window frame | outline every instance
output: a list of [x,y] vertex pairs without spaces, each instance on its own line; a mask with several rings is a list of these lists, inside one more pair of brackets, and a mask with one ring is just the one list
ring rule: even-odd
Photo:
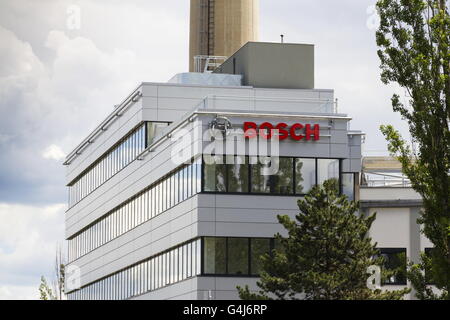
[[[407,267],[407,258],[408,260],[407,252],[408,252],[406,247],[399,247],[391,248],[393,247],[388,248],[384,247],[379,247],[381,248],[375,248],[379,251],[379,255],[388,254],[404,253],[405,255],[405,272],[404,277],[405,275],[405,280],[403,281],[399,281],[386,283],[382,281],[381,285],[384,286],[403,286],[407,285],[407,279],[406,275]],[[384,267],[383,265],[382,268]]]
[[[259,237],[212,237],[202,237],[199,239],[201,244],[201,263],[199,276],[212,277],[221,277],[225,278],[229,277],[240,278],[258,278],[261,276],[258,274],[253,274],[252,271],[252,262],[251,264],[253,254],[252,249],[251,243],[253,239],[264,240],[269,240],[269,254],[271,254],[275,246],[274,244],[275,238]],[[210,238],[214,239],[219,238],[225,238],[225,273],[206,273],[205,248],[206,250],[205,242],[206,238]],[[248,259],[247,265],[248,273],[238,274],[230,274],[228,269],[229,265],[229,239],[238,239],[247,240],[247,261]]]
[[[248,163],[248,180],[249,178],[248,189],[250,189],[246,192],[228,192],[228,170],[226,170],[225,181],[225,185],[226,191],[205,191],[206,177],[206,167],[205,162],[203,156],[201,159],[201,191],[198,193],[207,194],[219,194],[242,195],[272,196],[278,197],[282,196],[287,197],[301,197],[306,195],[308,193],[297,193],[296,188],[296,159],[310,159],[315,160],[315,182],[313,186],[318,185],[318,164],[319,160],[334,160],[338,161],[339,170],[338,174],[339,184],[339,194],[342,195],[342,188],[341,184],[342,180],[341,176],[342,172],[342,163],[343,159],[339,158],[323,158],[309,157],[281,156],[277,158],[283,159],[290,158],[293,162],[292,193],[287,194],[277,193],[267,192],[269,193],[257,192],[253,192],[252,177],[252,167],[256,164],[252,164],[250,161],[251,156],[246,156],[246,163]],[[222,155],[225,167],[225,159],[226,155]]]

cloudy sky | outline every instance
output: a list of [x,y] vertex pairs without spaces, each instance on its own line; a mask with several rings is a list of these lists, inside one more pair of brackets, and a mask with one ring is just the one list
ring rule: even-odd
[[[175,74],[188,70],[189,0],[38,0],[0,0],[0,299],[37,299],[39,279],[42,274],[51,278],[56,246],[63,241],[67,192],[64,186],[63,157],[83,138],[141,81],[165,82]],[[339,102],[339,110],[353,117],[352,128],[367,132],[365,154],[385,154],[385,142],[378,129],[380,124],[391,123],[405,131],[405,126],[397,115],[392,112],[389,100],[394,89],[381,84],[374,35],[376,20],[373,8],[375,0],[261,0],[260,40],[278,42],[282,33],[286,41],[316,44],[316,87],[335,89]]]

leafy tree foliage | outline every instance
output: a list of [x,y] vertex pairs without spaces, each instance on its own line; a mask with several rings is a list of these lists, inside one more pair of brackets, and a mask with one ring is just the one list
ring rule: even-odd
[[[450,113],[450,49],[450,30],[449,0],[379,0],[377,4],[381,20],[376,37],[379,48],[378,53],[381,63],[381,79],[385,84],[396,83],[406,90],[408,94],[407,102],[402,103],[399,95],[393,95],[392,102],[394,111],[399,112],[408,123],[412,141],[412,146],[391,126],[382,126],[381,130],[389,143],[388,149],[402,164],[404,174],[411,180],[412,186],[423,198],[423,209],[418,223],[423,224],[423,232],[435,247],[429,261],[411,265],[410,276],[420,298],[450,298],[450,176],[450,135],[449,131]],[[441,290],[442,295],[434,295],[427,288],[426,283],[419,284],[420,279],[425,280],[419,273],[423,273],[426,262],[430,264],[428,272],[437,288]]]
[[61,300],[65,299],[65,286],[65,264],[64,255],[62,251],[61,246],[58,245],[56,251],[55,264],[54,266],[55,278],[52,282],[52,286],[50,286],[44,276],[41,276],[41,282],[39,288],[40,296],[40,300]]
[[41,282],[39,288],[40,296],[40,300],[55,300],[56,298],[54,295],[52,290],[48,284],[45,278],[46,277],[41,276]]
[[65,297],[65,286],[65,261],[63,252],[61,246],[58,245],[56,251],[55,263],[54,266],[55,278],[53,281],[53,287],[55,294],[55,299],[58,300],[63,300]]
[[338,196],[338,184],[334,178],[325,182],[323,186],[315,186],[303,199],[298,201],[300,212],[294,221],[287,216],[278,216],[278,220],[288,232],[288,237],[283,237],[278,233],[275,238],[281,243],[281,248],[263,256],[263,269],[258,285],[261,290],[257,293],[250,292],[248,287],[238,288],[241,299],[318,299],[401,299],[409,290],[396,291],[383,293],[379,290],[371,291],[367,286],[368,273],[367,268],[372,265],[381,265],[383,261],[371,240],[367,235],[371,225],[375,219],[375,215],[368,217],[356,213],[359,207],[357,202],[351,201],[344,195]]

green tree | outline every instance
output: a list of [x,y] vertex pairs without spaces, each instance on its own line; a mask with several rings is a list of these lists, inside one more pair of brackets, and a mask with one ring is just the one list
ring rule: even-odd
[[56,250],[56,254],[54,268],[54,274],[55,278],[53,281],[53,287],[55,294],[56,301],[57,300],[62,300],[64,299],[65,279],[65,261],[61,246],[59,245],[58,245]]
[[382,126],[381,130],[389,143],[388,149],[401,162],[404,174],[410,179],[412,186],[423,198],[423,208],[418,223],[423,225],[423,232],[435,247],[429,261],[428,276],[442,293],[438,295],[430,294],[425,283],[418,283],[426,277],[417,273],[423,273],[426,261],[415,264],[411,263],[409,275],[420,298],[450,298],[450,176],[450,135],[449,131],[450,113],[450,53],[449,49],[450,39],[450,21],[448,0],[379,0],[377,6],[380,16],[380,26],[375,37],[379,48],[378,55],[381,61],[381,79],[384,84],[396,83],[406,90],[408,96],[403,104],[399,95],[394,95],[392,99],[393,110],[399,113],[408,123],[413,145],[404,140],[392,126]]
[[49,286],[44,276],[41,276],[41,282],[39,288],[40,296],[40,300],[55,300],[56,298],[53,293],[52,289]]
[[66,297],[64,296],[65,284],[65,262],[63,253],[60,245],[58,245],[56,249],[56,255],[54,263],[54,280],[52,280],[52,286],[50,286],[44,276],[41,276],[41,282],[39,288],[40,296],[40,300],[62,300]]
[[349,201],[345,195],[339,196],[338,191],[338,184],[334,178],[325,182],[323,186],[316,186],[302,199],[297,202],[300,212],[294,221],[287,216],[278,216],[278,220],[288,232],[288,237],[282,237],[279,233],[275,237],[282,249],[273,250],[272,254],[267,254],[262,257],[263,269],[260,274],[261,278],[258,282],[259,293],[250,293],[248,286],[244,288],[238,287],[241,299],[293,299],[401,299],[410,289],[382,293],[380,289],[373,291],[367,288],[368,273],[367,268],[372,265],[382,265],[383,260],[368,234],[371,225],[375,219],[375,215],[368,217],[356,213],[359,208],[359,202]]

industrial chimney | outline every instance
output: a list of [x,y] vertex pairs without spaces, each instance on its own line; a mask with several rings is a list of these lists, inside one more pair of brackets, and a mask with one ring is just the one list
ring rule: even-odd
[[218,65],[249,41],[257,41],[259,30],[259,0],[191,0],[190,6],[190,57],[189,66],[190,72],[202,72]]

